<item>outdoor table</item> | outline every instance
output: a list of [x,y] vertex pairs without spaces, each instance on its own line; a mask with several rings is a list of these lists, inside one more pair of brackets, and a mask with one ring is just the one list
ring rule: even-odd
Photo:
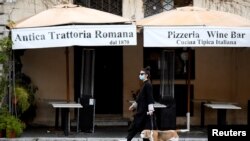
[[156,102],[152,105],[154,105],[154,108],[166,108],[167,106],[163,104]]
[[231,103],[208,103],[203,105],[209,108],[217,110],[217,124],[220,125],[226,125],[226,111],[232,109],[230,110],[240,109],[242,108]]
[[[80,103],[70,102],[51,102],[49,103],[53,106],[52,107],[56,109],[56,114],[55,119],[56,117],[55,126],[58,126],[58,119],[59,109],[61,109],[61,124],[62,122],[61,126],[64,132],[65,136],[69,136],[68,135],[70,131],[70,113],[69,109],[72,108],[82,108],[82,105]],[[77,132],[78,130],[78,125],[79,127],[78,119],[77,121]],[[79,113],[77,115],[79,118]]]
[[205,105],[203,104],[210,103],[213,101],[216,101],[212,99],[193,99],[193,102],[200,102],[200,127],[203,128],[204,126],[205,121],[204,123],[205,116]]

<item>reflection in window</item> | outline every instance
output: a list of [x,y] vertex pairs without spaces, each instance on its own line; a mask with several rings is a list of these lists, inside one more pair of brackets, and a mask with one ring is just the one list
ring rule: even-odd
[[174,8],[174,0],[144,0],[144,17],[147,17],[155,14],[160,13],[164,11],[168,11]]
[[[160,67],[161,61],[161,57],[162,51],[166,50],[165,49],[157,48],[145,48],[144,51],[144,66],[151,66],[152,79],[160,79],[161,69],[161,65]],[[183,80],[187,79],[188,60],[188,49],[184,48],[176,48],[174,49],[168,49],[170,50],[174,50],[175,54],[174,65],[174,76],[175,80]],[[190,64],[190,78],[193,79],[195,78],[195,50],[189,48],[190,50],[190,59],[191,57]]]

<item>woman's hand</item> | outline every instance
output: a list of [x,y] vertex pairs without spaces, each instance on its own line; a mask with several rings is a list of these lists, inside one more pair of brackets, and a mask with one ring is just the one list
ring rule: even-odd
[[137,107],[137,103],[135,101],[129,108],[130,111],[132,111],[136,109]]
[[148,106],[148,110],[147,114],[149,115],[153,115],[154,109],[154,105],[153,104],[149,104]]
[[153,112],[155,111],[149,111],[148,110],[147,115],[151,115],[149,116],[153,115]]

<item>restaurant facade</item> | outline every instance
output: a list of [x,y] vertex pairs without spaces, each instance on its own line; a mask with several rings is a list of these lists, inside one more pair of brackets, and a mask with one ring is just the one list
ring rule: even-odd
[[[171,60],[174,71],[171,76],[171,81],[176,103],[176,125],[185,125],[187,122],[186,114],[188,105],[190,106],[190,125],[200,125],[201,108],[198,100],[209,100],[218,102],[235,103],[242,108],[239,110],[229,110],[227,113],[227,120],[228,124],[247,124],[247,103],[250,98],[249,90],[250,70],[249,62],[250,60],[250,50],[246,47],[220,46],[222,47],[209,47],[209,43],[205,41],[200,41],[202,46],[189,47],[149,47],[145,48],[144,41],[143,30],[138,30],[136,38],[137,45],[105,46],[98,46],[90,45],[86,47],[76,46],[69,48],[69,97],[66,96],[66,83],[67,79],[65,65],[65,48],[61,47],[29,49],[25,50],[21,57],[22,63],[22,72],[29,76],[38,89],[35,95],[37,107],[37,114],[33,122],[36,124],[53,125],[55,109],[48,103],[54,100],[60,101],[69,98],[69,100],[78,102],[79,95],[87,89],[93,90],[93,95],[91,95],[95,102],[94,121],[97,123],[101,118],[101,121],[130,121],[133,114],[128,109],[130,102],[139,89],[141,84],[138,78],[138,74],[141,68],[150,65],[152,69],[152,81],[154,88],[154,97],[159,102],[162,95],[162,63]],[[196,6],[209,8],[217,10],[222,10],[215,6],[211,6],[211,2],[207,3],[197,0],[187,3],[177,2],[166,0],[160,1],[154,0],[154,4],[151,8],[146,6],[151,2],[147,1],[130,0],[132,1],[123,0],[125,1],[114,1],[106,5],[91,1],[84,2],[78,1],[72,2],[101,10],[120,15],[135,21],[148,16],[172,9],[177,6],[186,6],[192,4]],[[6,13],[9,13],[11,20],[17,21],[45,10],[57,3],[43,3],[37,0],[35,4],[25,1],[19,1],[12,3],[6,3]],[[216,123],[216,111],[206,108],[205,124],[212,124]],[[28,40],[39,39],[44,39],[42,35],[37,36],[32,34]],[[173,58],[169,60],[161,56],[174,54]],[[65,38],[61,35],[55,35],[51,32],[50,37]],[[90,36],[87,32],[83,32],[80,36]],[[97,34],[98,38],[104,38],[104,34]],[[81,33],[76,33],[71,35],[79,37]],[[198,36],[194,33],[187,35],[193,37]],[[24,37],[19,36],[16,40],[23,40]],[[74,116],[74,110],[72,110],[72,119]],[[219,44],[228,44],[223,41]],[[224,7],[221,2],[219,7]],[[189,96],[191,101],[186,101]],[[188,51],[190,56],[186,57],[187,53]],[[177,36],[175,33],[170,36]],[[25,5],[30,5],[28,9]],[[111,7],[115,7],[114,9],[110,10]],[[91,84],[82,82],[91,82]],[[207,45],[205,48],[203,43]],[[244,16],[249,19],[245,14]]]

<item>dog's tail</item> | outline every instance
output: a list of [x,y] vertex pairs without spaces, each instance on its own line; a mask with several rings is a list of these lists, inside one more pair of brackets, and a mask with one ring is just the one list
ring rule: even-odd
[[188,132],[190,130],[186,129],[176,129],[177,132],[182,132],[180,133]]

